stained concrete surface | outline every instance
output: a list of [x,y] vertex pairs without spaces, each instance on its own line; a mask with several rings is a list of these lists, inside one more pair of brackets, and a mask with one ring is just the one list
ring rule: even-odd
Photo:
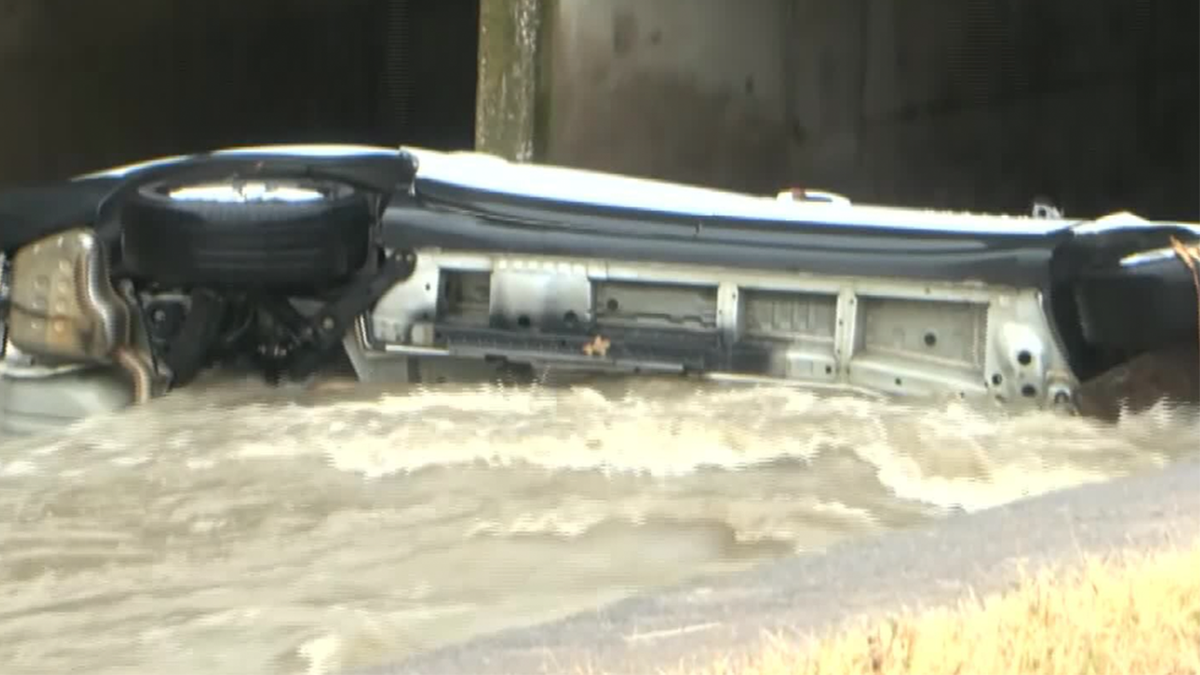
[[1129,547],[1143,549],[1190,543],[1200,536],[1200,461],[1200,457],[1154,472],[1034,498],[976,514],[953,517],[931,527],[848,542],[818,554],[800,556],[765,565],[747,574],[703,580],[655,594],[631,599],[549,625],[506,632],[417,657],[397,665],[362,672],[376,674],[512,674],[590,672],[615,674],[648,672],[755,650],[767,634],[798,635],[830,628],[854,616],[952,602],[970,590],[978,594],[1003,590],[1015,582],[1022,567],[1033,570],[1048,564],[1078,562],[1084,554],[1102,555]]
[[477,100],[475,123],[475,150],[498,155],[516,161],[528,161],[534,157],[537,132],[539,72],[538,57],[547,3],[543,0],[482,0],[480,5]]
[[542,66],[546,83],[544,159],[558,163],[766,193],[794,185],[836,190],[858,201],[1024,213],[1034,196],[1049,196],[1074,216],[1129,209],[1153,218],[1200,218],[1200,126],[1199,6],[1192,0],[1107,1],[811,0],[555,0]]
[[548,70],[543,158],[548,162],[662,178],[740,190],[763,191],[786,180],[788,157],[785,140],[783,30],[784,3],[773,0],[734,2],[727,0],[659,0],[650,3],[633,0],[558,0],[548,30],[548,47],[541,66]]

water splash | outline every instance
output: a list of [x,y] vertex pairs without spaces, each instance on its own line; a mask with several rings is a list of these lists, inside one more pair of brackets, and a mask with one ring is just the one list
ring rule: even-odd
[[0,443],[0,659],[19,672],[126,671],[314,673],[380,663],[487,631],[532,623],[699,574],[741,569],[763,559],[935,518],[953,509],[975,510],[1037,493],[1159,466],[1195,451],[1195,420],[1160,407],[1110,425],[1040,413],[1013,416],[952,401],[918,407],[785,389],[707,386],[670,379],[558,387],[467,386],[348,392],[273,390],[242,382],[182,391],[150,406],[80,423],[49,436]]

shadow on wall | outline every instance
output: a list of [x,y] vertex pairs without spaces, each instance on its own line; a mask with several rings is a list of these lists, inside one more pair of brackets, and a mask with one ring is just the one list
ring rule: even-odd
[[187,0],[0,0],[0,184],[54,179],[141,159],[243,144],[309,142],[396,144],[408,142],[449,149],[470,148],[473,144],[478,1],[431,3],[405,0]]
[[793,185],[837,190],[859,201],[1024,212],[1035,196],[1047,196],[1076,216],[1130,208],[1153,218],[1200,218],[1200,59],[1200,6],[1193,0],[971,0],[656,0],[556,0],[549,35],[546,159],[555,162],[766,193]]

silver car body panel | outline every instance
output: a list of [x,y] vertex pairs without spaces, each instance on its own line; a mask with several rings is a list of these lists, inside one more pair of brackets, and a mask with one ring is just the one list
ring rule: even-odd
[[[996,399],[1021,405],[1068,404],[1076,383],[1054,338],[1038,289],[1005,288],[978,284],[940,284],[891,279],[817,277],[764,271],[535,256],[420,250],[415,274],[388,292],[346,341],[358,374],[364,380],[391,379],[410,370],[392,361],[503,358],[536,366],[604,371],[686,373],[687,365],[650,356],[622,355],[604,328],[666,330],[683,337],[711,338],[718,344],[754,343],[770,359],[763,378],[744,378],[733,373],[705,372],[706,377],[771,381],[830,389],[867,390],[885,394]],[[456,344],[442,340],[437,327],[456,325],[479,328],[502,325],[516,338],[510,345]],[[551,335],[575,322],[594,322],[598,330],[579,350],[567,344],[533,349],[540,335]],[[609,342],[605,353],[586,349],[598,339]],[[521,337],[528,337],[529,348],[521,349]],[[388,367],[394,375],[380,375]]]
[[[971,268],[961,275],[901,275],[891,263],[915,264],[904,250],[888,252],[891,262],[868,269],[854,261],[833,266],[839,273],[821,274],[749,264],[625,259],[588,250],[525,252],[413,240],[416,272],[386,292],[343,339],[358,378],[369,381],[435,381],[445,377],[489,377],[506,363],[542,370],[679,374],[739,382],[766,382],[882,396],[948,397],[1001,402],[1010,407],[1070,407],[1080,385],[1048,307],[1044,282],[1015,274],[985,283]],[[1052,209],[1040,209],[1041,217],[983,214],[855,204],[835,194],[805,190],[758,196],[579,169],[513,162],[485,154],[349,145],[278,145],[226,149],[201,155],[162,158],[78,177],[76,181],[121,181],[210,158],[317,158],[328,161],[397,157],[400,152],[415,161],[415,182],[401,198],[420,214],[418,185],[458,187],[470,193],[514,197],[536,212],[540,203],[657,214],[702,228],[707,219],[734,219],[770,233],[791,233],[793,223],[811,236],[862,234],[876,253],[923,235],[947,236],[957,250],[1012,240],[1106,240],[1107,235],[1168,230],[1200,238],[1200,224],[1149,221],[1126,212],[1095,219],[1069,219]],[[0,336],[0,423],[27,429],[122,407],[139,397],[116,363],[37,363]],[[1129,269],[1161,263],[1176,253],[1159,246],[1132,250],[1118,265]],[[455,215],[456,205],[443,200],[414,231],[439,240],[441,217]],[[626,224],[627,233],[605,233],[635,242],[641,230]],[[739,359],[753,360],[751,367],[723,368]],[[540,214],[554,224],[555,210]]]

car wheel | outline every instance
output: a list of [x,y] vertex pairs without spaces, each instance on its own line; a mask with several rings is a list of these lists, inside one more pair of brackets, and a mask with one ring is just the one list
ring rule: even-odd
[[121,204],[122,262],[124,269],[134,276],[166,284],[255,287],[311,287],[332,284],[356,272],[367,259],[373,221],[371,200],[356,188],[340,183],[309,179],[258,179],[178,185],[163,180],[139,187]]

